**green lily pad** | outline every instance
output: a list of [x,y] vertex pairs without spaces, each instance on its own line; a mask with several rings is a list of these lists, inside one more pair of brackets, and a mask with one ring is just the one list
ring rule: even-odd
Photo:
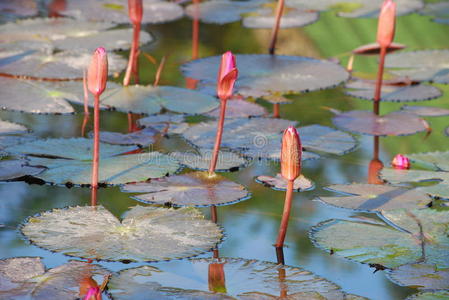
[[418,190],[395,187],[386,185],[366,184],[357,184],[335,185],[328,186],[326,189],[347,196],[331,197],[326,197],[320,196],[319,199],[323,202],[334,206],[363,211],[385,211],[397,209],[403,209],[424,208],[431,202],[431,198],[425,193]]
[[136,122],[140,125],[138,126],[146,127],[150,127],[157,130],[162,133],[175,134],[180,134],[185,131],[188,127],[188,125],[185,121],[184,115],[165,113],[167,114],[162,114],[150,116],[140,119]]
[[0,156],[7,155],[9,154],[3,149],[10,147],[23,143],[33,141],[35,137],[25,133],[28,133],[28,129],[22,125],[6,121],[0,120]]
[[85,280],[95,280],[100,285],[104,277],[111,273],[99,265],[78,261],[71,261],[66,264],[50,269],[46,271],[44,266],[40,257],[17,257],[0,260],[0,280],[2,284],[0,288],[0,299],[79,299],[85,296],[79,294],[80,288]]
[[419,163],[423,165],[428,165],[432,168],[434,168],[448,172],[449,172],[449,151],[442,152],[440,151],[436,151],[434,152],[430,152],[410,154],[407,154],[407,156],[412,162]]
[[445,84],[449,84],[449,50],[422,50],[418,51],[394,53],[386,56],[385,67],[390,68],[389,72],[401,77],[408,77],[413,80],[420,81],[428,81]]
[[0,135],[20,134],[28,132],[28,130],[25,126],[18,124],[6,121],[4,121],[0,119]]
[[[170,153],[170,156],[177,160],[182,164],[192,169],[197,170],[208,170],[212,156],[213,152],[212,150],[201,149],[190,152],[174,152]],[[246,165],[247,161],[242,157],[234,152],[226,151],[219,151],[217,163],[216,167],[215,172],[221,172],[236,171],[240,168],[242,168]]]
[[[336,86],[349,78],[347,71],[339,65],[328,61],[296,56],[240,54],[235,56],[239,72],[239,76],[236,82],[236,92],[244,96],[251,96],[258,97],[276,92],[283,93],[296,93],[319,90]],[[194,60],[181,66],[182,71],[186,77],[192,78],[200,80],[204,83],[215,85],[218,70],[221,58],[219,55],[205,58]]]
[[[358,55],[379,55],[381,51],[381,47],[377,42],[368,44],[355,48],[357,49],[352,50],[352,53]],[[391,43],[387,48],[387,54],[400,50],[404,49],[406,46],[402,44],[396,43]]]
[[[394,268],[406,264],[421,262],[432,264],[439,268],[449,268],[449,254],[447,250],[449,246],[449,239],[446,233],[449,225],[449,211],[437,211],[430,209],[415,210],[409,211],[398,210],[383,212],[384,217],[402,230],[385,225],[381,225],[344,220],[330,220],[313,227],[311,231],[311,237],[316,246],[329,251],[333,251],[334,255],[341,256],[363,263],[379,264],[387,268]],[[422,235],[419,231],[422,227]],[[410,216],[410,211],[414,216]]]
[[[286,191],[288,182],[282,175],[278,173],[275,177],[270,176],[262,175],[256,177],[256,182],[260,183],[275,190]],[[315,187],[314,183],[310,180],[301,174],[294,182],[293,186],[293,190],[297,192],[309,191],[314,189]]]
[[440,269],[433,265],[423,264],[411,264],[407,265],[404,265],[390,271],[389,274],[389,278],[395,283],[401,286],[407,286],[409,287],[427,290],[440,290],[449,289],[449,269]]
[[[125,134],[117,132],[113,132],[103,131],[100,132],[100,141],[104,143],[112,144],[117,145],[136,145],[140,147],[145,147],[149,145],[154,143],[155,139],[155,135],[158,134],[158,131],[150,127],[149,128],[145,128],[137,131]],[[93,139],[93,132],[90,132],[89,135]]]
[[102,104],[112,107],[120,111],[145,114],[155,114],[160,112],[162,108],[166,109],[173,112],[192,114],[198,114],[207,112],[217,107],[219,103],[214,97],[203,94],[196,91],[177,87],[165,86],[160,86],[156,87],[150,86],[128,86],[106,91],[102,97]]
[[427,3],[425,6],[419,13],[424,15],[433,17],[433,21],[434,21],[438,23],[449,24],[449,3],[445,1],[440,1],[442,2],[432,3]]
[[134,199],[147,203],[166,204],[177,206],[201,206],[224,205],[231,204],[248,199],[250,195],[244,186],[231,181],[220,175],[209,176],[208,172],[196,172],[173,176],[152,180],[149,182],[124,185],[121,190],[130,193],[146,193],[139,195],[133,196]]
[[406,300],[444,300],[449,298],[449,291],[438,291],[434,292],[425,292],[412,295],[406,298]]
[[14,1],[4,1],[0,2],[0,12],[2,16],[6,15],[11,18],[14,17],[27,17],[36,15],[38,12],[38,5],[35,1],[31,0],[18,0]]
[[35,176],[45,170],[46,168],[29,166],[28,162],[24,160],[0,160],[0,181],[16,179],[27,175],[31,175]]
[[[319,13],[314,11],[297,9],[295,8],[285,7],[283,11],[288,11],[282,15],[280,22],[280,28],[289,28],[302,27],[315,23],[319,18]],[[273,28],[276,18],[273,9],[271,8],[262,7],[255,11],[249,16],[245,17],[243,20],[243,26],[249,28],[265,28],[269,29]]]
[[[240,118],[262,116],[269,114],[264,107],[258,104],[251,102],[243,100],[238,99],[228,100],[226,106],[226,111],[225,118]],[[205,114],[212,117],[218,118],[220,113],[220,107],[219,107]]]
[[169,209],[164,208],[136,206],[127,212],[122,220],[118,219],[102,206],[85,206],[83,207],[72,207],[65,209],[55,209],[27,219],[21,227],[21,231],[31,242],[40,247],[67,255],[91,259],[118,261],[157,261],[190,257],[208,251],[216,245],[222,237],[222,231],[216,224],[206,219],[198,210],[191,208]]
[[[109,291],[114,299],[134,299],[138,300],[151,298],[159,299],[248,299],[346,299],[345,295],[337,285],[310,272],[297,267],[286,266],[264,261],[230,258],[221,258],[219,259],[197,259],[179,262],[179,264],[186,264],[185,268],[168,268],[163,265],[159,266],[143,266],[136,268],[126,269],[111,278],[109,285]],[[209,291],[214,288],[212,281],[208,279],[209,270],[215,266],[219,266],[223,277],[221,290],[213,294]],[[173,273],[173,270],[184,269],[193,270],[193,272],[181,273]],[[288,296],[279,296],[286,293]]]
[[445,109],[440,107],[428,106],[415,106],[405,105],[401,107],[401,110],[404,111],[408,113],[412,113],[419,116],[426,117],[431,117],[448,116],[449,114],[449,109]]

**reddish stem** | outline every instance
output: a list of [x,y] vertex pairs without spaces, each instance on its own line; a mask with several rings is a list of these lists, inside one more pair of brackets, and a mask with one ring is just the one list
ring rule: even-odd
[[131,75],[134,75],[134,79],[136,84],[138,81],[138,67],[137,63],[139,42],[141,23],[137,24],[133,24],[133,37],[132,44],[130,52],[129,59],[124,79],[123,84],[124,86],[128,86],[130,82],[131,78]]
[[196,59],[198,58],[199,50],[199,16],[200,12],[199,7],[199,0],[193,0],[194,8],[194,16],[192,26],[192,59]]
[[276,17],[274,25],[272,29],[271,40],[269,48],[269,54],[274,55],[275,53],[275,48],[277,39],[278,31],[279,33],[280,24],[284,8],[284,0],[278,0],[277,6],[276,9]]
[[209,176],[212,176],[215,171],[216,165],[218,160],[218,156],[221,143],[225,117],[226,105],[227,99],[221,99],[220,102],[220,113],[217,130],[214,148],[212,157],[209,168]]
[[82,122],[81,132],[81,136],[84,137],[85,135],[85,129],[89,120],[89,114],[84,114],[83,123]]
[[374,114],[379,115],[379,104],[381,97],[381,92],[383,75],[384,69],[385,57],[387,52],[387,48],[385,47],[381,47],[380,58],[378,71],[377,76],[375,91],[374,98],[374,103],[373,110]]
[[89,115],[89,109],[88,105],[89,95],[87,81],[87,72],[85,69],[83,72],[83,83],[84,101],[84,111],[85,115]]
[[155,80],[153,84],[154,87],[158,86],[158,85],[160,81],[161,75],[165,65],[166,60],[166,56],[162,56],[164,57],[162,58],[159,65],[155,76]]
[[99,153],[100,147],[99,143],[100,119],[99,98],[100,99],[99,95],[95,95],[94,102],[94,141],[93,156],[92,179],[92,184],[91,182],[92,189],[94,189],[98,188],[98,180],[99,158]]
[[280,118],[280,104],[278,103],[274,104],[273,105],[273,118]]
[[211,218],[212,222],[217,223],[218,219],[217,215],[217,211],[216,206],[211,206]]
[[97,194],[98,188],[96,187],[92,187],[91,192],[91,206],[97,206]]
[[293,186],[294,180],[288,180],[287,188],[284,206],[284,210],[283,213],[280,227],[275,247],[280,248],[278,247],[283,247],[288,225],[289,218],[292,202],[293,190]]

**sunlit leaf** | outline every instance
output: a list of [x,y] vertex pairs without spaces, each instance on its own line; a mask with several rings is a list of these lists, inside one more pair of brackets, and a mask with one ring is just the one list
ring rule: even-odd
[[[311,11],[305,11],[288,7],[283,9],[288,11],[283,14],[280,23],[280,28],[287,28],[302,27],[313,23],[317,21],[319,17],[319,13]],[[243,26],[249,28],[273,28],[275,21],[275,16],[272,8],[262,7],[243,19]]]
[[401,286],[407,286],[409,287],[427,290],[434,290],[449,289],[449,269],[441,269],[436,266],[427,264],[407,264],[409,265],[404,265],[390,271],[389,274],[389,278],[395,283]]
[[415,106],[405,105],[401,107],[401,110],[406,112],[415,114],[419,116],[427,117],[431,117],[448,116],[449,114],[449,109],[441,108],[442,107],[426,106]]
[[15,179],[28,175],[32,175],[34,176],[44,171],[44,168],[38,167],[33,167],[28,165],[27,161],[23,160],[0,160],[0,180],[2,181],[6,180]]
[[209,250],[219,242],[222,236],[221,229],[214,223],[208,220],[197,210],[192,208],[169,209],[163,208],[135,206],[125,214],[124,218],[119,220],[102,206],[86,206],[82,207],[72,207],[65,209],[55,209],[27,219],[21,228],[22,233],[31,241],[38,246],[53,251],[62,253],[66,255],[92,259],[122,261],[156,261],[188,257],[200,254]]
[[[262,106],[258,104],[243,100],[238,99],[234,100],[228,100],[226,105],[226,109],[225,118],[242,118],[249,117],[262,116],[267,115],[266,109]],[[220,107],[219,107],[207,113],[206,115],[218,118],[220,113]]]
[[[208,170],[212,156],[213,152],[212,150],[202,149],[188,152],[174,152],[170,153],[170,156],[177,160],[182,164],[192,169],[199,170]],[[246,160],[239,155],[233,152],[227,151],[219,151],[216,168],[215,169],[216,172],[220,172],[235,171],[245,166]]]
[[[277,174],[275,177],[263,175],[256,177],[256,182],[263,184],[276,190],[286,191],[288,182],[281,174]],[[311,190],[315,188],[315,186],[313,182],[301,174],[294,182],[293,189],[298,192]]]

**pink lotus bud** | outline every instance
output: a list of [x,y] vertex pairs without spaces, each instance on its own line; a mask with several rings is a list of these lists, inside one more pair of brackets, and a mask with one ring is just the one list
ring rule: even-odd
[[392,166],[397,169],[409,169],[410,167],[410,160],[406,156],[399,154],[397,154],[393,159],[391,163]]
[[301,163],[302,149],[300,139],[296,129],[292,125],[284,131],[282,140],[281,157],[281,173],[284,178],[288,180],[295,180],[301,173]]
[[99,288],[97,287],[90,287],[87,292],[85,298],[84,296],[83,300],[101,300],[101,292]]
[[98,96],[105,90],[107,81],[108,73],[108,63],[106,50],[101,47],[95,50],[95,51],[88,69],[87,81],[88,83],[88,88],[91,93]]
[[217,92],[218,97],[222,100],[227,100],[232,96],[233,92],[234,85],[238,75],[238,71],[236,67],[236,63],[234,55],[229,51],[228,51],[222,55],[222,57],[218,75]]
[[143,5],[142,0],[128,0],[128,13],[132,23],[135,24],[140,24],[142,20],[143,12]]
[[392,42],[394,37],[395,31],[396,8],[396,4],[391,0],[385,0],[382,5],[381,10],[379,15],[377,35],[377,41],[381,47],[388,47]]

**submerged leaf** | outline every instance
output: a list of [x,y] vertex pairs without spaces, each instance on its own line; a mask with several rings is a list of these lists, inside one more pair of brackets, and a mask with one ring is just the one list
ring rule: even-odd
[[209,250],[219,242],[222,236],[221,229],[214,223],[204,219],[204,217],[198,210],[191,208],[169,209],[163,208],[135,206],[128,211],[123,219],[119,220],[102,206],[85,206],[83,207],[72,207],[65,209],[55,209],[30,218],[22,225],[21,230],[24,235],[37,246],[67,255],[91,259],[122,261],[156,261],[188,257],[200,254]]
[[[276,190],[286,191],[288,181],[279,173],[274,177],[263,175],[256,177],[256,182],[263,184]],[[293,189],[298,192],[307,191],[314,189],[315,187],[314,183],[310,180],[305,177],[301,174],[298,178],[294,180]]]
[[[174,152],[170,153],[170,156],[177,160],[182,164],[192,169],[197,170],[208,170],[212,156],[213,152],[212,150],[201,149],[191,152]],[[245,166],[246,160],[239,155],[233,152],[227,151],[219,151],[217,163],[215,170],[215,172],[227,172],[231,170],[235,171]]]
[[395,283],[401,286],[407,286],[409,287],[427,290],[432,290],[449,289],[449,269],[441,269],[434,265],[424,264],[409,264],[398,267],[389,272],[389,278]]

